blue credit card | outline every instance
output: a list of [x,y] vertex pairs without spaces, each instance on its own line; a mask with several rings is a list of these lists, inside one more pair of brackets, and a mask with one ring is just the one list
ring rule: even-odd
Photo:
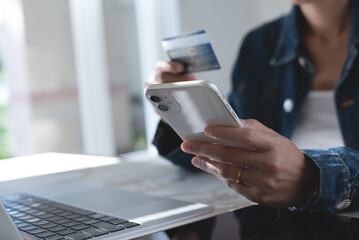
[[220,69],[220,66],[217,59],[212,47],[208,36],[204,30],[194,32],[178,36],[162,39],[162,45],[165,51],[169,57],[171,61],[177,61],[183,63],[185,67],[185,72],[191,73],[192,72],[205,71],[209,70]]

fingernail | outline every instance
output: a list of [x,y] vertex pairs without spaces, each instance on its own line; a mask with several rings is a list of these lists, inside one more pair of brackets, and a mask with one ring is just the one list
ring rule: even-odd
[[192,164],[196,167],[200,166],[199,165],[199,159],[196,157],[194,157],[191,162],[192,162]]
[[189,153],[193,150],[192,149],[191,145],[187,143],[183,143],[182,146],[182,150],[185,152]]
[[183,71],[182,66],[180,65],[174,65],[173,68],[173,72],[175,73],[179,73]]
[[205,135],[209,137],[213,137],[213,133],[212,129],[207,127],[206,129],[205,127],[205,132],[204,130]]

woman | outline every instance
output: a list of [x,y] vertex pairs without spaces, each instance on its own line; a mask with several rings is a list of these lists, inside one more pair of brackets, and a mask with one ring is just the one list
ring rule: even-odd
[[[237,128],[218,126],[208,126],[205,130],[206,135],[213,138],[229,140],[252,146],[252,151],[220,145],[211,145],[207,143],[187,141],[183,143],[165,123],[160,123],[154,142],[160,153],[175,163],[180,164],[193,157],[192,164],[198,168],[215,175],[231,188],[253,201],[265,205],[278,208],[293,207],[312,211],[333,212],[347,208],[357,210],[359,201],[356,192],[359,185],[359,83],[359,61],[357,55],[357,46],[359,42],[359,2],[354,0],[290,0],[295,6],[290,14],[267,24],[249,33],[244,40],[234,70],[232,81],[233,87],[229,99],[232,106],[241,118],[254,120],[243,120],[245,128]],[[195,76],[188,74],[180,74],[184,67],[178,63],[160,62],[148,83],[194,80]],[[309,144],[311,149],[298,149]],[[179,148],[180,143],[183,151],[191,155],[184,155]]]

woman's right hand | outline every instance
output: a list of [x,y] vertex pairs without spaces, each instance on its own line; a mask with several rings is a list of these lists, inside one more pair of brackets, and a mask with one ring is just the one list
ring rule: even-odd
[[146,83],[146,86],[153,84],[165,83],[174,82],[185,81],[196,80],[196,77],[192,74],[188,73],[184,73],[185,68],[183,64],[178,62],[160,61],[159,61],[156,66],[155,70],[151,75]]

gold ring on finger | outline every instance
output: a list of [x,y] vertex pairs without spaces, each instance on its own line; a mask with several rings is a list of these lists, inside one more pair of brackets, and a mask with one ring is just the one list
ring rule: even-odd
[[237,184],[241,184],[241,183],[240,176],[241,178],[242,171],[244,167],[241,167],[238,173],[236,182]]

